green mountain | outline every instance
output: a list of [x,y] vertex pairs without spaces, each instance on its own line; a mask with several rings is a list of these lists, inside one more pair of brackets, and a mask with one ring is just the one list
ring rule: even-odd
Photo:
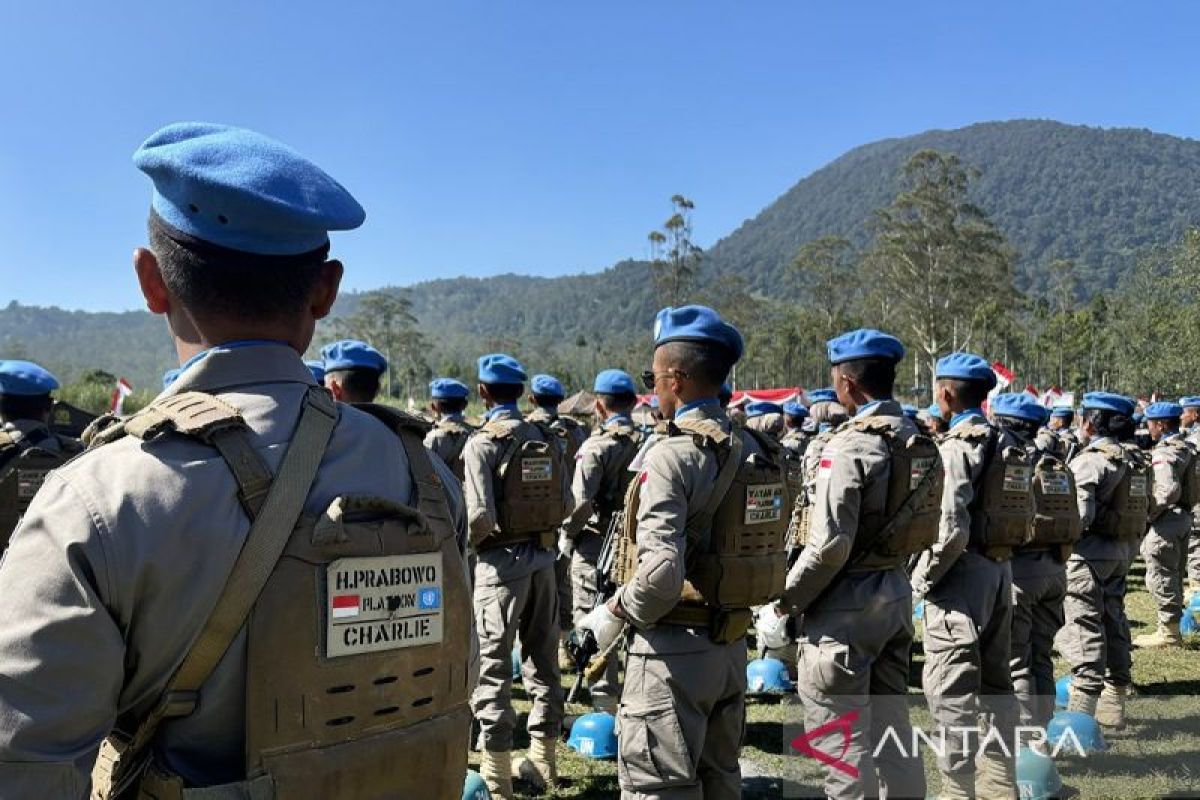
[[[885,140],[855,148],[801,181],[710,249],[702,261],[701,284],[723,275],[740,275],[755,291],[777,295],[791,291],[783,277],[798,246],[825,234],[839,234],[862,246],[869,240],[872,211],[887,204],[897,191],[896,174],[910,155],[926,147],[954,153],[981,172],[972,189],[973,200],[990,214],[1018,252],[1020,287],[1035,293],[1045,288],[1044,265],[1056,258],[1072,258],[1083,267],[1084,295],[1115,286],[1144,249],[1176,240],[1185,228],[1200,221],[1200,142],[1141,130],[1092,128],[1047,121],[1020,120],[977,124],[960,129]],[[649,322],[657,304],[645,263],[623,262],[603,272],[547,279],[513,275],[435,280],[411,286],[412,307],[432,343],[428,361],[435,371],[454,372],[479,352],[501,347],[515,351],[541,371],[602,362],[627,354],[648,336]],[[94,314],[12,305],[0,310],[0,356],[38,358],[70,378],[93,366],[128,376],[141,386],[154,385],[172,357],[160,322],[141,312]],[[351,313],[358,297],[350,293],[339,302],[334,314]],[[697,219],[703,220],[704,201],[697,197]]]

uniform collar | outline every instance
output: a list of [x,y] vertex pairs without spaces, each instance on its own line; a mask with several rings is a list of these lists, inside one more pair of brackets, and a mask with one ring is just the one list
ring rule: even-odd
[[903,410],[895,400],[890,398],[872,401],[860,407],[854,416],[856,419],[861,417],[872,416],[903,416]]
[[709,417],[714,416],[712,409],[721,410],[720,403],[717,397],[699,399],[683,405],[676,409],[674,416],[677,420],[687,415],[692,414],[699,416]]
[[288,344],[268,341],[240,341],[220,345],[204,351],[186,362],[179,376],[159,397],[168,397],[190,391],[212,392],[239,386],[281,382],[294,382],[314,386],[316,382],[298,352]]
[[443,414],[440,419],[444,421],[457,422],[464,422],[466,417],[461,413],[453,413],[451,414]]
[[613,414],[604,421],[603,426],[606,428],[624,425],[629,426],[633,426],[633,419],[627,414]]
[[527,418],[531,420],[555,420],[558,416],[557,411],[553,411],[537,405],[528,415]]
[[950,422],[949,429],[953,429],[960,424],[976,418],[982,421],[986,421],[986,417],[981,408],[971,408],[958,413],[953,416]]
[[521,413],[516,403],[503,403],[495,406],[486,412],[485,417],[485,421],[491,421],[497,419],[522,419]]
[[1181,436],[1181,432],[1174,432],[1172,433],[1166,433],[1161,436],[1159,442],[1165,442],[1175,438],[1179,438]]

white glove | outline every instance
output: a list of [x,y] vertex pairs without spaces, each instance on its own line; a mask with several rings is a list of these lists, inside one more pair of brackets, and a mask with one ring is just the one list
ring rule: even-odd
[[624,622],[613,614],[609,609],[606,603],[596,607],[579,621],[578,628],[591,631],[596,640],[600,651],[604,651],[620,634],[624,626]]
[[792,642],[787,632],[788,616],[779,616],[774,603],[761,606],[757,611],[754,622],[758,646],[763,648],[772,649],[783,648]]
[[564,532],[560,532],[557,544],[558,553],[562,558],[567,559],[571,558],[575,548],[574,540]]

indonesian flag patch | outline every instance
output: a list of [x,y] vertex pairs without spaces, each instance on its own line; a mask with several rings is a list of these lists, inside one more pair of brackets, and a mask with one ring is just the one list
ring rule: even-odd
[[360,596],[356,594],[351,595],[335,595],[331,600],[331,614],[333,618],[344,618],[358,616],[360,608]]

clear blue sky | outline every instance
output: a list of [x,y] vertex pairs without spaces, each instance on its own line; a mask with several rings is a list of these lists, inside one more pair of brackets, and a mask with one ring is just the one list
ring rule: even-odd
[[129,255],[143,240],[150,184],[129,162],[139,142],[163,123],[191,118],[245,125],[276,136],[313,158],[355,193],[369,213],[364,229],[334,237],[352,289],[508,271],[547,275],[602,269],[623,258],[646,256],[645,233],[668,216],[670,195],[679,191],[694,199],[697,239],[709,246],[797,181],[852,146],[883,138],[995,119],[1041,117],[1094,125],[1139,127],[1200,138],[1199,4],[1188,2],[819,3],[662,0],[631,2],[371,2],[259,1],[67,3],[12,1],[0,8],[0,300],[97,310],[140,307]]

